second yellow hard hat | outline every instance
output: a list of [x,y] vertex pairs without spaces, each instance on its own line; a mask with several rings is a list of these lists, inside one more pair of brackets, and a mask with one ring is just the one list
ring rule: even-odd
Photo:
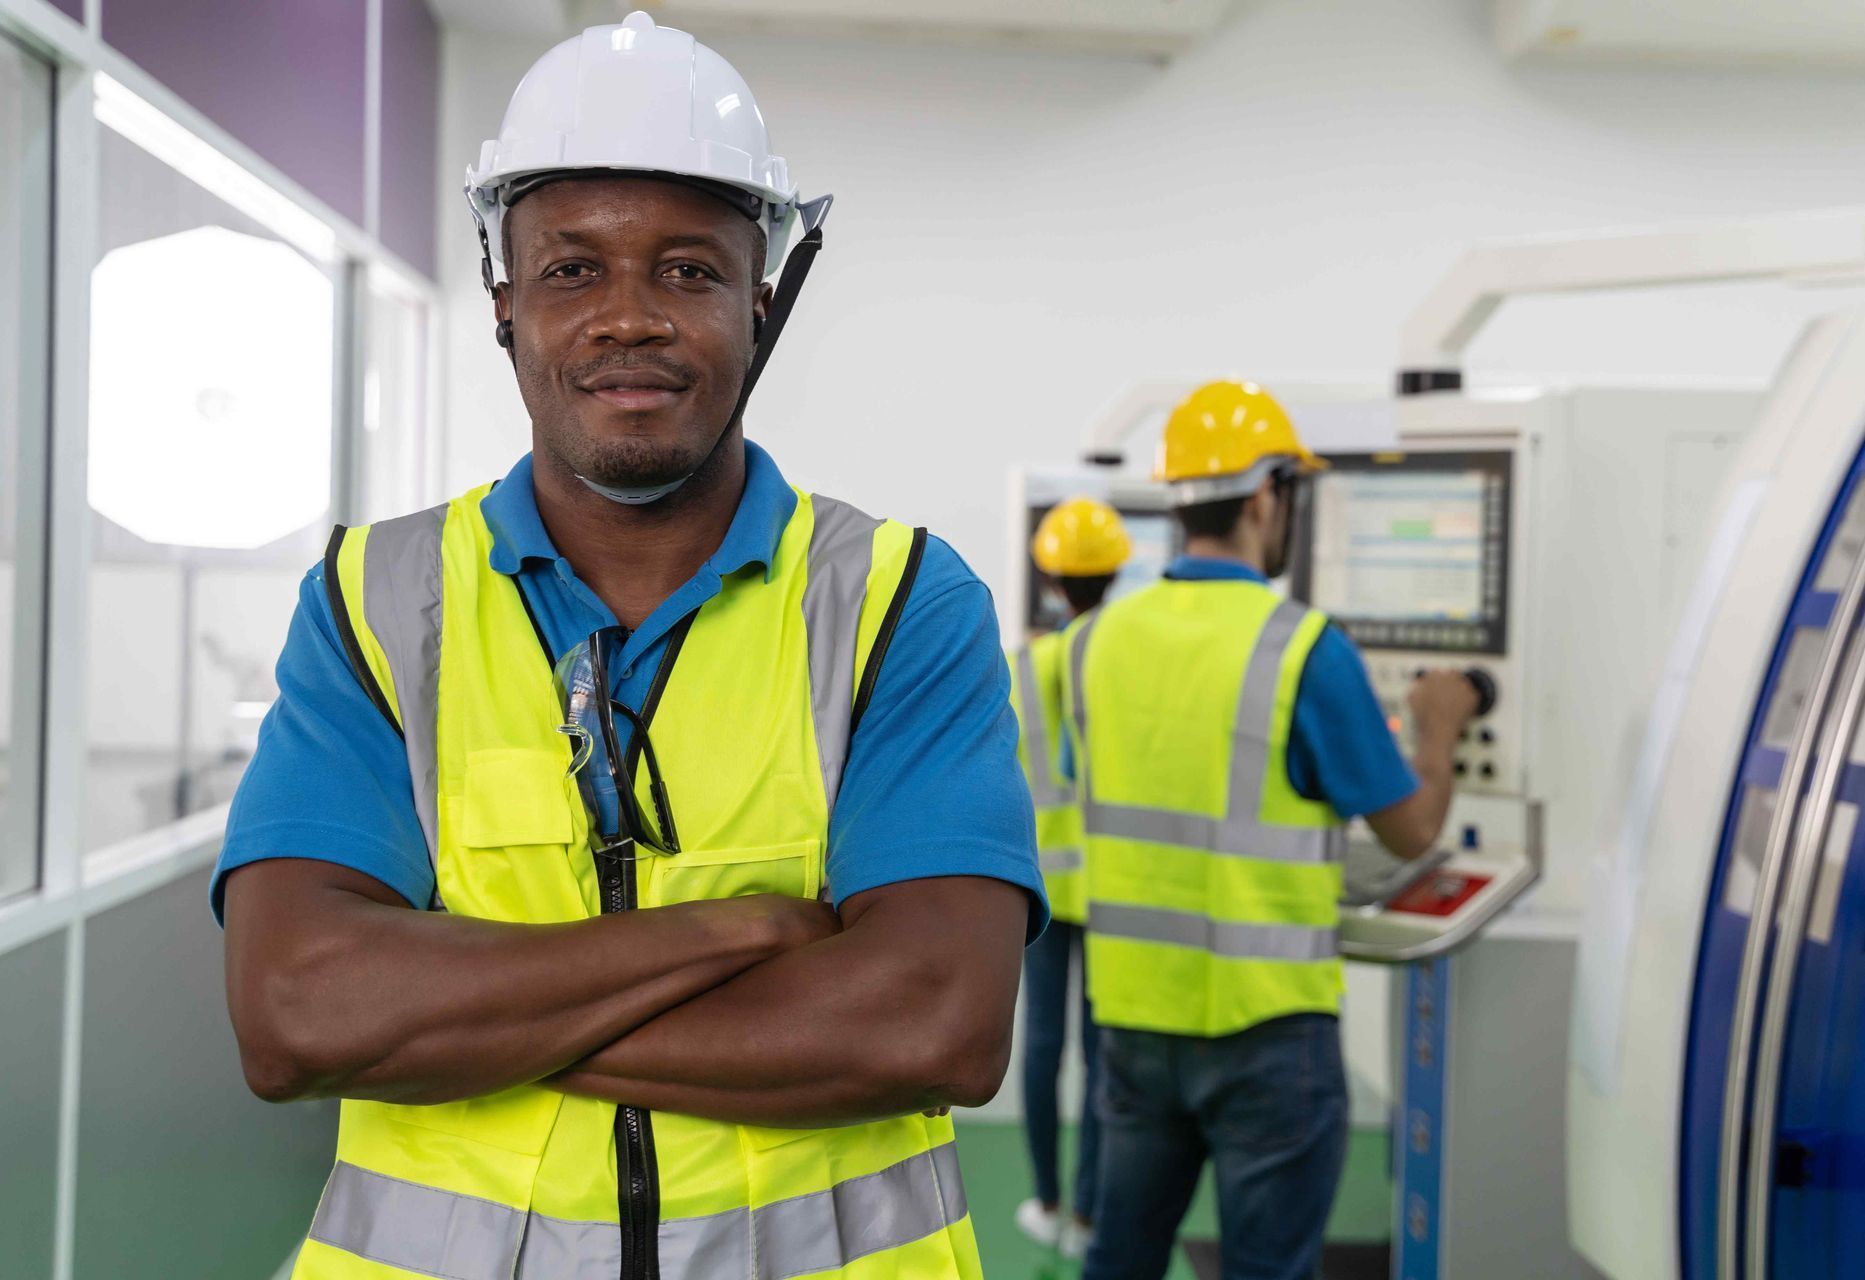
[[1153,478],[1172,484],[1176,503],[1185,505],[1253,492],[1279,459],[1293,460],[1303,471],[1319,471],[1327,466],[1303,443],[1286,411],[1267,390],[1251,382],[1219,381],[1200,386],[1175,408],[1165,424]]
[[1118,571],[1132,553],[1131,540],[1116,511],[1106,503],[1087,497],[1073,497],[1051,508],[1040,521],[1031,544],[1032,557],[1043,572],[1058,577],[1088,577],[1109,575]]

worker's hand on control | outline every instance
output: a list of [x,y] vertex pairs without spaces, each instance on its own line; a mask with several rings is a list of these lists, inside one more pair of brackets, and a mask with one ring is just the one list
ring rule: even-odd
[[1454,740],[1476,713],[1480,704],[1477,689],[1461,670],[1444,668],[1425,671],[1413,683],[1407,696],[1416,734],[1421,739]]

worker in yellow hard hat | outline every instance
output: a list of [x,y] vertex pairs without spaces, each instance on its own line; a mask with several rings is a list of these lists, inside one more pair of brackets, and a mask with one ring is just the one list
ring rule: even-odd
[[[1060,631],[1038,636],[1012,655],[1012,695],[1020,726],[1020,755],[1035,806],[1039,859],[1052,914],[1051,927],[1026,949],[1024,967],[1024,1120],[1037,1194],[1017,1207],[1016,1222],[1026,1236],[1078,1258],[1091,1237],[1098,1141],[1093,1105],[1083,1108],[1071,1209],[1064,1213],[1058,1165],[1058,1079],[1065,1048],[1070,970],[1082,964],[1086,908],[1080,811],[1060,762],[1063,645]],[[1052,507],[1040,522],[1031,544],[1031,555],[1049,590],[1065,601],[1069,619],[1099,606],[1132,550],[1130,537],[1113,507],[1090,497],[1076,497]],[[1098,1076],[1096,1037],[1087,1006],[1084,973],[1079,1028],[1090,1099]]]
[[1343,823],[1363,814],[1382,843],[1401,858],[1423,855],[1436,841],[1451,798],[1453,746],[1479,699],[1461,673],[1428,672],[1410,695],[1418,746],[1411,764],[1402,758],[1354,645],[1323,615],[1270,589],[1288,562],[1294,509],[1305,478],[1324,468],[1274,397],[1256,384],[1219,381],[1195,390],[1165,424],[1155,477],[1167,484],[1186,546],[1159,580],[1077,620],[1066,633],[1065,704],[1087,856],[1089,994],[1101,1037],[1101,1174],[1084,1280],[1140,1280],[1165,1274],[1174,1237],[1208,1154],[1214,1160],[1225,1280],[1308,1280],[1314,1275],[1347,1141],[1347,1098],[1338,1026],[1343,974],[1336,941]]

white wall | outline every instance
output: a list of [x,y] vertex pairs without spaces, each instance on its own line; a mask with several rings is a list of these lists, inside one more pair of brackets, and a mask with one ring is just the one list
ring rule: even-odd
[[[1004,468],[1072,456],[1084,420],[1134,378],[1235,372],[1388,380],[1400,321],[1463,246],[1489,237],[1865,203],[1865,78],[1829,74],[1504,66],[1491,51],[1479,0],[1263,0],[1246,4],[1217,38],[1166,67],[1116,59],[920,46],[731,38],[717,43],[749,79],[806,193],[837,192],[826,251],[747,418],[794,479],[945,534],[995,589],[1004,582]],[[1773,365],[1800,316],[1832,299],[1744,287],[1654,298],[1523,303],[1508,310],[1473,352],[1473,368],[1497,375],[1542,370],[1631,378],[1652,374],[1760,377]],[[442,257],[447,299],[447,478],[454,489],[502,472],[526,441],[527,425],[477,281],[477,250],[456,182],[538,48],[511,38],[448,33],[444,47]]]
[[[806,194],[838,193],[825,253],[747,418],[794,480],[941,532],[1003,598],[1006,467],[1072,459],[1085,421],[1135,379],[1245,372],[1263,379],[1388,383],[1403,317],[1468,243],[1498,237],[1865,203],[1865,80],[1855,75],[1504,66],[1491,51],[1482,0],[1257,0],[1205,46],[1165,67],[1118,59],[879,44],[733,39],[716,42],[750,80]],[[1470,353],[1481,379],[1765,378],[1806,315],[1840,304],[1835,296],[1748,287],[1512,304]],[[499,474],[526,445],[528,427],[477,279],[477,248],[456,183],[540,45],[448,32],[443,51],[442,265],[446,299],[446,456],[450,490]],[[1359,1122],[1376,1122],[1387,1073],[1384,973],[1354,969],[1347,1034]]]

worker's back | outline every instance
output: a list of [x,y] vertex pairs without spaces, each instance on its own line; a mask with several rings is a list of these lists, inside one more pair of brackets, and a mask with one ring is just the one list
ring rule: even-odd
[[1337,1011],[1342,983],[1336,943],[1340,881],[1337,815],[1328,805],[1301,797],[1288,779],[1287,751],[1297,688],[1326,618],[1249,579],[1190,581],[1166,579],[1085,616],[1071,628],[1068,678],[1087,844],[1090,976],[1096,1020],[1105,1026],[1219,1037],[1288,1013]]

